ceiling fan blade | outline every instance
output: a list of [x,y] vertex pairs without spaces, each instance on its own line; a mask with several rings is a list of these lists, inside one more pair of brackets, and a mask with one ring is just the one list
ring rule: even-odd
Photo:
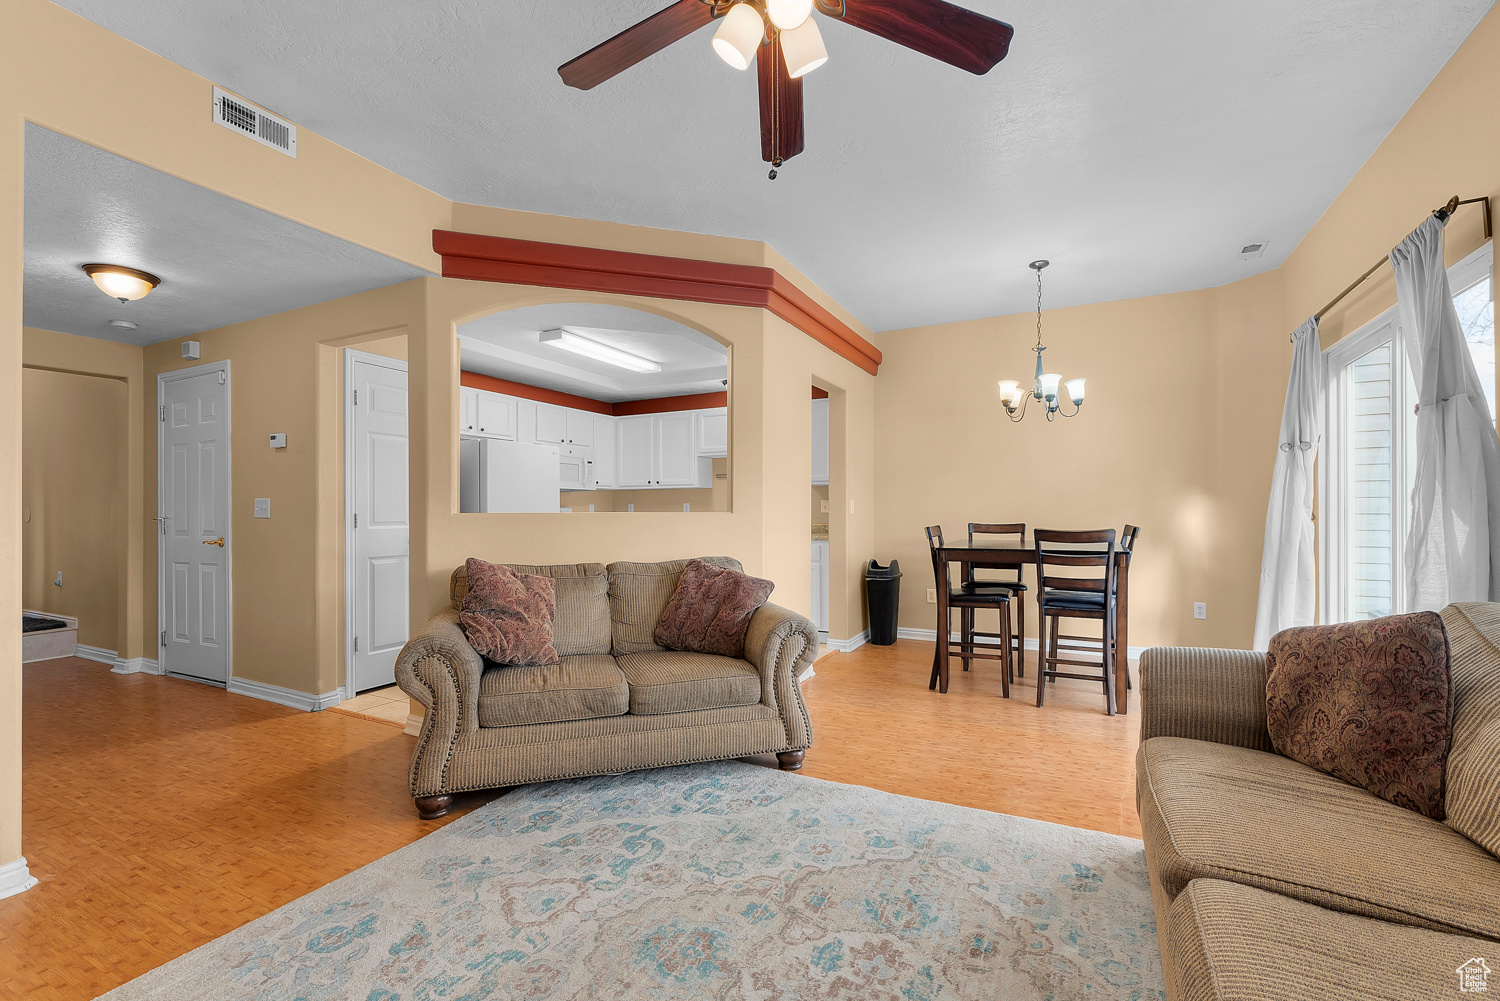
[[715,8],[700,0],[677,0],[677,2],[629,28],[559,67],[558,72],[567,85],[583,90],[590,89],[713,21]]
[[1014,31],[1011,25],[940,0],[817,0],[818,11],[913,50],[979,75],[986,73],[1006,56]]
[[771,43],[762,45],[757,51],[762,156],[766,162],[786,161],[804,150],[802,78],[794,79],[788,75],[779,33]]

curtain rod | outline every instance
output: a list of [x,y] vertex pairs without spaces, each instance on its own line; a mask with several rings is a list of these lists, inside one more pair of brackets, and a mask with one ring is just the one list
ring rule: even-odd
[[[1435,209],[1432,214],[1446,220],[1461,205],[1483,203],[1483,233],[1486,240],[1492,237],[1492,223],[1488,196],[1460,200],[1455,194],[1443,208]],[[1389,262],[1389,255],[1386,255],[1314,315],[1319,320],[1348,295],[1361,285],[1383,266]]]

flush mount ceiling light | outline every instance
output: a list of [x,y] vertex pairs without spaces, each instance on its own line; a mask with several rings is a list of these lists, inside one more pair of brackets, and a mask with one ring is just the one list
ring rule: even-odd
[[679,0],[557,68],[566,85],[587,91],[704,27],[719,22],[711,46],[735,70],[745,70],[757,62],[762,158],[776,168],[805,149],[802,78],[829,59],[814,14],[837,20],[977,75],[986,73],[1006,57],[1013,34],[1012,26],[942,0]]
[[82,269],[94,282],[101,291],[123,303],[143,298],[159,285],[161,280],[157,276],[132,268],[116,265],[94,263],[83,265]]
[[549,343],[556,347],[621,368],[640,373],[655,373],[661,371],[661,366],[656,362],[578,334],[565,328],[556,328],[539,332],[538,339],[540,343]]
[[1037,344],[1031,349],[1037,354],[1033,387],[1024,391],[1017,380],[1003,380],[998,383],[1001,400],[1011,421],[1018,422],[1024,419],[1027,402],[1033,398],[1045,406],[1045,418],[1051,422],[1055,416],[1070,417],[1079,414],[1085,395],[1085,379],[1078,378],[1067,381],[1065,387],[1075,408],[1072,413],[1061,412],[1058,397],[1060,375],[1043,371],[1042,352],[1047,349],[1042,343],[1042,271],[1051,262],[1039,259],[1028,266],[1037,274]]

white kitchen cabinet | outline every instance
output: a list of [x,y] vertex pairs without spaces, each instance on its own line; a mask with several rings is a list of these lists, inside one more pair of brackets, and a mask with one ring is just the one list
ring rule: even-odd
[[617,447],[615,419],[610,416],[595,414],[591,416],[593,421],[592,440],[594,444],[595,459],[594,463],[595,481],[598,488],[608,489],[615,487],[617,483]]
[[698,487],[698,459],[695,434],[695,413],[690,411],[654,415],[657,458],[656,484],[663,487]]
[[812,545],[812,562],[811,571],[812,597],[810,617],[820,634],[820,638],[826,641],[828,630],[829,565],[829,542],[825,540],[813,540]]
[[811,480],[814,485],[829,485],[829,399],[812,399],[812,459]]
[[698,429],[698,455],[711,458],[727,458],[728,447],[727,407],[697,411]]
[[594,426],[594,418],[599,415],[586,411],[566,409],[566,432],[567,444],[585,447],[595,447]]
[[625,489],[655,486],[656,469],[654,414],[616,418],[618,450],[616,460],[616,486]]
[[473,430],[475,434],[491,437],[514,440],[516,436],[515,407],[515,398],[479,390],[476,402],[476,426]]
[[562,444],[566,443],[567,415],[566,409],[552,404],[536,403],[536,439],[537,443]]
[[475,433],[477,422],[477,402],[479,391],[471,388],[460,387],[460,414],[459,423],[461,435],[469,435]]

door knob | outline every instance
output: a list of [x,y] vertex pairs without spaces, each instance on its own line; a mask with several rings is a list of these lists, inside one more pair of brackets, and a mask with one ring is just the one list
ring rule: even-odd
[[220,536],[217,540],[203,540],[201,544],[208,545],[215,545],[223,548],[225,544],[224,537]]

